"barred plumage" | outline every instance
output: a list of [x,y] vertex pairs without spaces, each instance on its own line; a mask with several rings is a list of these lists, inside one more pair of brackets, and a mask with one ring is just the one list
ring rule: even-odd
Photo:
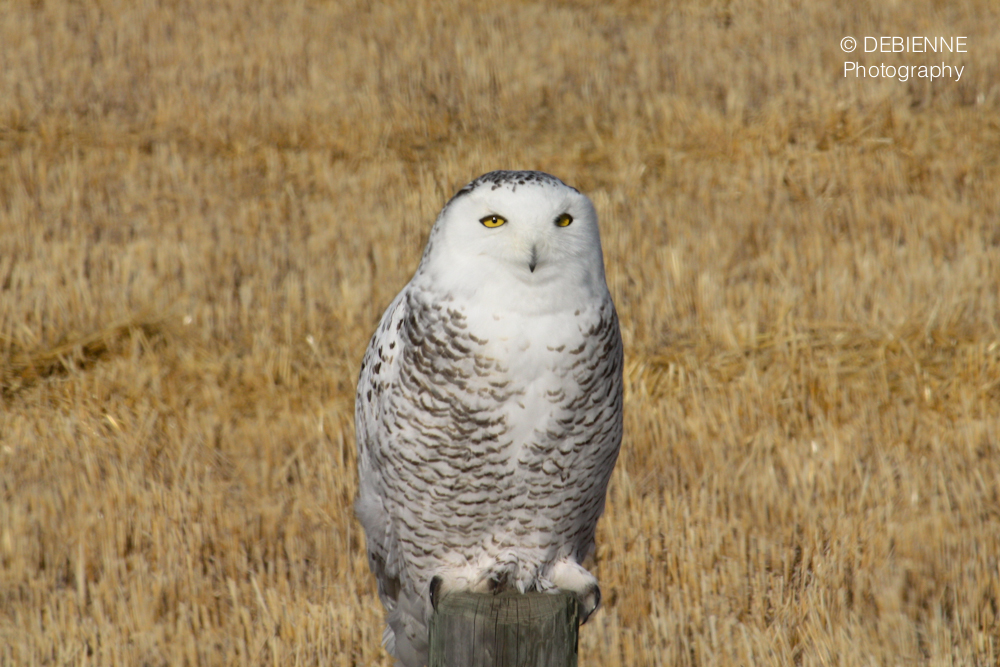
[[570,590],[580,598],[585,616],[598,606],[600,595],[595,578],[580,565],[593,548],[596,522],[603,511],[606,487],[619,450],[622,432],[622,346],[616,312],[606,285],[596,214],[588,198],[551,176],[537,172],[490,172],[464,187],[449,201],[437,219],[416,275],[388,307],[365,355],[358,384],[356,414],[360,485],[356,510],[366,532],[369,562],[388,613],[385,644],[405,667],[425,665],[432,595],[458,590]]

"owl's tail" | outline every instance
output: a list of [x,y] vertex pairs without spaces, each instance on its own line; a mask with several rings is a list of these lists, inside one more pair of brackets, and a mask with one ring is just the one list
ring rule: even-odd
[[388,613],[387,626],[383,634],[383,644],[389,653],[397,658],[399,667],[425,667],[428,660],[428,628],[425,618],[427,602],[419,596],[411,596],[409,590],[399,596],[396,606]]

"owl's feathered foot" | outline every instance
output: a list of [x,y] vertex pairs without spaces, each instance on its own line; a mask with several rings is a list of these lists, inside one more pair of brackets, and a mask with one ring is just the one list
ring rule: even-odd
[[581,624],[585,623],[599,606],[601,599],[601,592],[596,578],[580,565],[573,560],[560,560],[553,565],[549,578],[555,588],[575,595],[579,603]]
[[498,557],[489,569],[481,570],[470,568],[451,570],[444,570],[432,577],[429,586],[429,599],[432,607],[436,609],[439,602],[446,594],[462,591],[477,593],[500,593],[506,590],[513,589],[521,593],[534,590],[533,578],[529,572],[520,567],[519,559],[515,553],[509,552]]
[[498,593],[513,588],[522,593],[531,591],[548,592],[564,591],[575,596],[579,604],[581,623],[585,623],[599,606],[601,599],[601,592],[596,578],[575,561],[567,559],[558,561],[553,565],[547,577],[538,577],[531,581],[525,581],[517,577],[517,568],[506,565],[481,574],[474,583],[463,577],[457,577],[453,580],[448,580],[437,574],[431,580],[429,586],[429,599],[434,610],[445,594],[461,590]]

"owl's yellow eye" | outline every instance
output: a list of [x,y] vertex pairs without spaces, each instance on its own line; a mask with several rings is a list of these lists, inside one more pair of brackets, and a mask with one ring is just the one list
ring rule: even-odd
[[561,227],[566,227],[570,225],[573,221],[572,216],[567,213],[562,213],[555,221],[556,226]]
[[506,219],[500,216],[493,214],[495,215],[489,215],[481,219],[480,221],[485,227],[490,228],[495,228],[500,226],[506,223],[508,221]]

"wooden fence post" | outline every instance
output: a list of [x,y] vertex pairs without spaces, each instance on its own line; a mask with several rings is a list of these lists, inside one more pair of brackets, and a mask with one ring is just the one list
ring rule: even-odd
[[566,594],[534,593],[522,594],[506,592],[499,594],[454,593],[446,596],[439,602],[430,622],[430,648],[429,667],[576,667],[579,618],[578,603],[574,595]]

